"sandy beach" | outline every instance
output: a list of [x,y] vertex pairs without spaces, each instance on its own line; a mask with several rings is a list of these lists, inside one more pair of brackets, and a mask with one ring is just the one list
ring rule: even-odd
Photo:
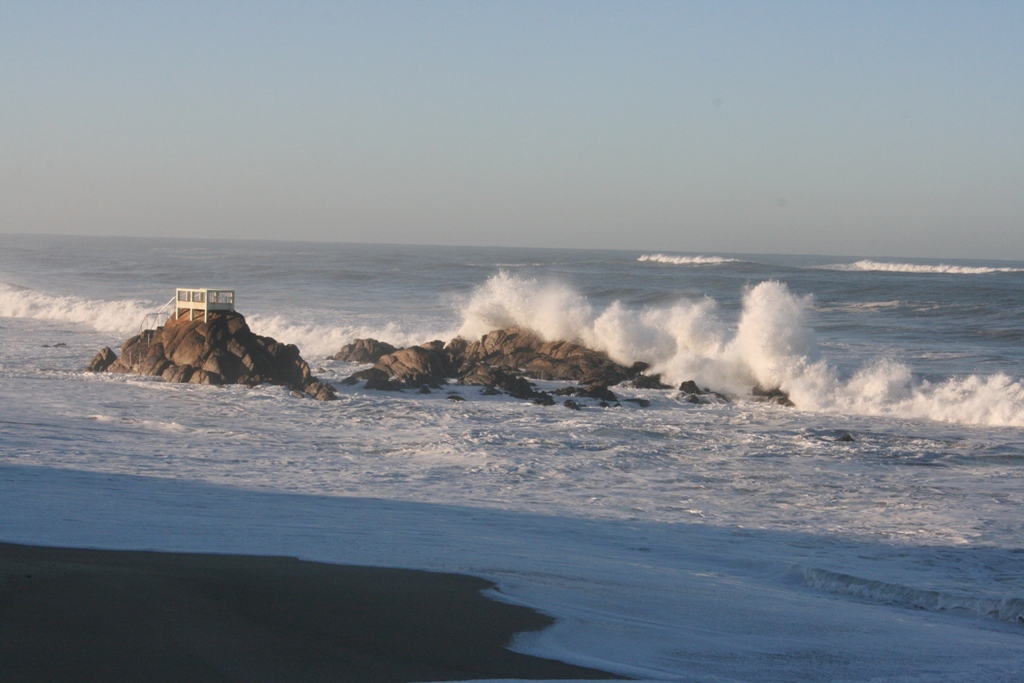
[[480,593],[492,585],[485,580],[459,575],[305,562],[293,558],[70,549],[0,544],[0,678],[7,683],[18,681],[425,681],[503,678],[540,679],[611,679],[606,673],[511,652],[505,648],[516,633],[541,629],[551,624],[551,619],[528,609],[490,600]]

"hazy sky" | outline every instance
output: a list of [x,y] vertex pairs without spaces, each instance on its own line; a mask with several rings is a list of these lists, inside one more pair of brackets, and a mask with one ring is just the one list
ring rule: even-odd
[[0,231],[416,243],[1024,259],[1024,3],[1020,2],[274,2],[55,2],[4,0],[0,7]]

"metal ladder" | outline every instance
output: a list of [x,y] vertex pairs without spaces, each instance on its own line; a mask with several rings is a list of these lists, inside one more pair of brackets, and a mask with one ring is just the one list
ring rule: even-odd
[[141,372],[141,362],[148,354],[150,342],[156,329],[166,323],[170,316],[172,306],[176,303],[176,299],[172,297],[168,302],[157,311],[148,313],[144,316],[137,331],[136,336],[140,338],[140,343],[136,344],[128,360],[130,366],[137,372]]

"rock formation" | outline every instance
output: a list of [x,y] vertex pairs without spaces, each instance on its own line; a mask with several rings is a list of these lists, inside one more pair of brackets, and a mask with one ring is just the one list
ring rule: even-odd
[[382,356],[393,353],[398,349],[390,344],[373,339],[357,339],[352,343],[345,345],[338,353],[330,358],[355,363],[377,363]]
[[552,405],[556,402],[550,393],[537,390],[527,377],[536,380],[565,380],[578,382],[579,386],[560,390],[561,394],[615,402],[615,396],[607,387],[627,379],[637,379],[645,364],[628,367],[617,364],[605,354],[569,341],[545,341],[532,331],[517,327],[493,331],[473,343],[458,337],[445,344],[436,340],[422,345],[399,349],[373,339],[359,339],[347,345],[332,358],[349,362],[374,363],[373,367],[351,375],[343,383],[352,385],[365,380],[367,389],[386,390],[418,389],[425,391],[437,388],[451,380],[462,386],[480,386],[485,394],[503,393],[544,405]]
[[[650,400],[640,398],[620,399],[608,388],[622,383],[640,389],[670,390],[674,388],[663,383],[661,376],[644,374],[650,365],[640,361],[628,367],[616,363],[605,354],[571,341],[546,341],[534,332],[519,326],[492,331],[473,342],[457,337],[446,344],[436,340],[417,346],[400,349],[373,339],[357,339],[331,358],[354,363],[373,363],[373,367],[355,373],[342,382],[351,386],[365,380],[365,389],[396,391],[411,389],[429,393],[451,380],[462,386],[480,386],[485,395],[504,394],[546,405],[555,404],[554,396],[594,399],[605,408],[627,400],[642,407],[650,406]],[[685,400],[695,404],[728,403],[730,398],[687,380],[677,388]],[[758,399],[786,406],[793,406],[786,393],[777,388],[767,389],[755,387],[752,393]],[[577,382],[576,386],[565,387],[549,392],[537,390],[531,380],[559,380]],[[582,407],[578,400],[567,399],[565,405]]]
[[767,388],[757,385],[752,390],[752,395],[768,402],[787,407],[795,407],[787,392],[778,387],[773,387]]
[[492,331],[477,341],[467,344],[462,352],[460,367],[466,371],[477,365],[509,369],[539,380],[565,380],[585,384],[600,382],[611,386],[637,374],[630,369],[614,362],[604,353],[593,350],[572,341],[544,341],[535,332],[519,327]]
[[212,314],[208,322],[200,320],[171,319],[163,326],[128,339],[122,346],[120,359],[108,346],[99,352],[86,369],[97,372],[133,373],[163,377],[166,381],[201,384],[244,384],[250,386],[266,383],[286,386],[294,392],[304,394],[319,400],[334,400],[336,396],[334,389],[311,375],[308,364],[301,358],[298,347],[252,333],[242,315],[234,311]]
[[698,386],[694,380],[686,380],[679,386],[679,392],[685,395],[690,403],[701,404],[720,402],[729,403],[728,397],[706,388],[702,389]]

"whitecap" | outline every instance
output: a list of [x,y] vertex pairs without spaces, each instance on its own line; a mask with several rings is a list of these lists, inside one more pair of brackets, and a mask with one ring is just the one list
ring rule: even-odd
[[676,256],[657,253],[659,254],[642,255],[636,260],[639,262],[651,262],[678,265],[714,265],[735,262],[739,262],[739,259],[714,256]]
[[818,267],[822,269],[845,271],[864,271],[891,272],[921,274],[961,274],[965,275],[1024,272],[1024,268],[1002,267],[981,267],[944,264],[922,264],[883,262],[868,260],[861,260],[851,264],[832,264]]

